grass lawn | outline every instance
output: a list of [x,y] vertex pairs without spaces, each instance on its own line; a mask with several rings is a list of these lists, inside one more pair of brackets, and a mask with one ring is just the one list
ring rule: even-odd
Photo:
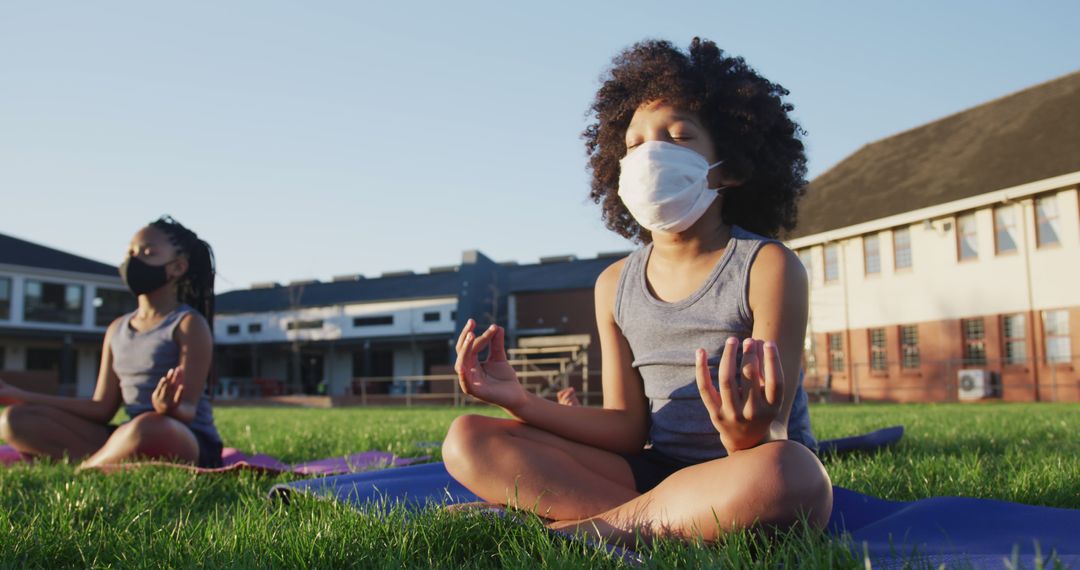
[[[407,519],[401,511],[378,519],[326,501],[298,500],[287,507],[265,499],[269,487],[292,476],[268,477],[249,474],[196,477],[176,470],[150,469],[110,476],[95,474],[74,476],[72,465],[40,464],[0,468],[0,567],[399,567],[454,567],[619,566],[614,561],[577,544],[551,540],[538,524],[516,525],[483,517],[445,514],[436,509]],[[829,458],[825,464],[835,484],[888,499],[907,500],[937,495],[962,495],[1080,509],[1080,406],[1067,404],[885,405],[814,405],[810,414],[820,439],[850,435],[894,424],[904,424],[908,430],[900,446],[872,456]],[[431,453],[416,443],[440,440],[453,417],[476,408],[348,409],[221,408],[215,411],[226,445],[274,455],[291,462],[369,449],[389,450],[404,456]],[[646,550],[652,566],[864,567],[864,561],[850,554],[843,541],[802,530],[766,543],[748,532],[716,545],[660,544]]]

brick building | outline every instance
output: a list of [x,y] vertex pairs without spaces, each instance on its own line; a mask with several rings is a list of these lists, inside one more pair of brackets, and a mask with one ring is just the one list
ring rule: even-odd
[[1080,142],[1080,73],[1074,73],[867,145],[814,180],[800,206],[800,225],[789,239],[810,273],[811,303],[806,365],[808,385],[831,386],[834,398],[900,401],[936,401],[993,398],[1015,401],[1080,401],[1077,366],[1080,355]]

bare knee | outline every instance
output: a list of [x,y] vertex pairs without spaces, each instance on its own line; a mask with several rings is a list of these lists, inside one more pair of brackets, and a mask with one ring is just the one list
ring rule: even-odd
[[786,527],[803,520],[818,528],[824,528],[831,514],[832,498],[831,482],[823,466],[814,454],[803,445],[790,441],[780,441],[763,445],[756,449],[761,453],[755,459],[755,477],[746,478],[743,482],[745,497],[754,497],[756,503],[760,506],[758,522],[765,525]]
[[457,478],[465,477],[485,461],[491,460],[484,457],[483,448],[485,443],[491,436],[505,433],[507,421],[480,415],[465,415],[457,418],[452,422],[442,446],[442,456],[448,471]]
[[[117,430],[116,436],[126,439],[129,446],[141,455],[182,456],[190,455],[189,444],[194,441],[194,437],[186,427],[176,419],[153,412],[146,412],[138,416]],[[197,441],[195,450],[197,454]]]
[[39,420],[39,406],[24,404],[16,404],[5,408],[0,415],[0,438],[13,445],[26,433],[31,430],[33,425]]

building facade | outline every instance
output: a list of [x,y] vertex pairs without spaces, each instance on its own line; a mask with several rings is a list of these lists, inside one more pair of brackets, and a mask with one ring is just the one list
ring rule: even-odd
[[135,299],[122,284],[116,267],[6,235],[0,234],[0,378],[24,388],[41,392],[88,397],[93,393],[100,364],[103,338],[108,325],[118,316],[134,309]]
[[897,401],[937,401],[999,399],[1014,401],[1080,401],[1080,197],[1080,74],[1069,75],[866,146],[812,182],[800,209],[800,227],[789,241],[809,272],[811,297],[806,372],[807,385],[830,389],[834,398]]
[[[296,393],[336,396],[436,394],[453,392],[452,379],[422,380],[418,376],[451,375],[456,339],[469,317],[476,320],[480,329],[493,321],[507,328],[507,344],[514,349],[522,340],[540,337],[567,338],[581,344],[581,334],[596,338],[591,289],[599,273],[616,259],[609,256],[581,260],[568,256],[546,258],[536,264],[496,263],[477,251],[466,251],[458,265],[433,268],[427,273],[396,272],[368,278],[355,275],[338,277],[331,282],[301,281],[286,285],[268,284],[218,295],[215,323],[220,398]],[[597,355],[590,362],[599,363],[599,347],[586,340],[584,349]]]

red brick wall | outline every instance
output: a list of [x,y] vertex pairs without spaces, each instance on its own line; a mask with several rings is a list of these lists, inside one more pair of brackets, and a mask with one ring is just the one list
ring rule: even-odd
[[[844,370],[831,372],[832,400],[851,401],[856,387],[861,400],[905,402],[958,401],[958,373],[962,368],[986,369],[999,383],[1000,390],[996,398],[1006,401],[1080,401],[1080,308],[1071,308],[1069,312],[1072,349],[1072,362],[1047,365],[1041,311],[1027,314],[1027,362],[1023,364],[1004,364],[1003,315],[985,315],[984,319],[986,364],[969,364],[964,362],[964,342],[962,320],[954,319],[909,324],[917,325],[920,362],[919,368],[903,369],[899,325],[886,326],[887,371],[871,371],[869,329],[837,331],[844,336]],[[816,370],[808,370],[806,384],[808,388],[825,385],[829,371],[829,351],[826,333],[815,333]]]

